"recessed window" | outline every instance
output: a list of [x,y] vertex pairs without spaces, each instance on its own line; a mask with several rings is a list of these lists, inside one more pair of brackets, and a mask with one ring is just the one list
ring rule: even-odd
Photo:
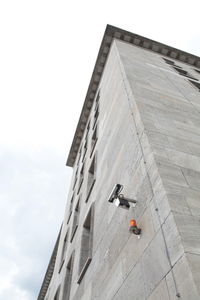
[[79,178],[78,188],[77,193],[78,195],[79,193],[84,179],[84,172],[85,164],[83,163],[80,173]]
[[87,126],[87,129],[85,139],[89,138],[88,137],[88,134],[90,130],[90,120]]
[[166,63],[170,65],[174,65],[175,64],[174,61],[168,60],[170,59],[163,58],[163,59]]
[[194,69],[196,72],[200,74],[200,70]]
[[64,281],[63,292],[63,298],[61,299],[69,300],[70,298],[71,285],[72,279],[73,270],[74,260],[74,251],[70,258],[66,268],[66,272]]
[[89,169],[88,172],[87,190],[86,202],[87,202],[90,195],[92,191],[94,184],[96,180],[96,156],[94,156],[94,157],[91,164]]
[[94,106],[94,114],[93,125],[93,129],[94,129],[98,119],[99,113],[99,105],[100,93],[100,91],[97,95]]
[[79,264],[79,274],[78,283],[80,283],[92,259],[93,236],[93,227],[94,209],[94,205],[93,203],[88,213],[84,223],[83,226],[82,236],[81,243],[80,257]]
[[72,212],[73,205],[74,195],[73,193],[73,196],[71,198],[69,210],[69,214],[67,224],[69,222]]
[[74,187],[75,188],[78,177],[77,174],[78,176],[78,167],[77,167],[74,180],[73,189],[74,191]]
[[68,236],[68,232],[67,232],[64,239],[63,244],[62,250],[60,263],[60,267],[59,272],[60,272],[64,263],[66,254],[67,246]]
[[200,90],[200,82],[193,81],[189,80],[192,85],[195,86],[196,90],[197,88],[199,92]]
[[100,95],[100,91],[99,91],[96,98],[95,103],[95,111],[96,109],[99,104]]
[[60,286],[59,286],[54,297],[54,300],[59,300],[60,290]]
[[99,114],[99,106],[97,105],[94,115],[93,130],[97,122]]
[[79,164],[81,156],[82,148],[80,148],[79,153],[79,155],[77,163],[77,166],[78,168]]
[[173,68],[178,74],[186,77],[189,78],[196,80],[197,80],[197,79],[190,75],[187,71],[183,70],[183,68],[175,64],[173,61],[163,58],[164,61],[168,64],[172,66]]
[[79,200],[77,202],[74,212],[74,217],[73,222],[71,236],[71,241],[70,239],[71,243],[73,239],[75,234],[78,227],[79,216],[80,206],[80,197]]
[[83,162],[87,151],[87,146],[88,142],[87,138],[86,138],[83,149],[83,155],[82,160]]
[[97,124],[94,130],[91,141],[91,151],[90,158],[92,156],[96,143],[98,139],[98,126],[97,125],[99,124]]
[[180,67],[174,66],[173,67],[179,74],[188,78],[190,78],[196,80],[198,80],[192,76],[186,71],[182,69],[178,68]]

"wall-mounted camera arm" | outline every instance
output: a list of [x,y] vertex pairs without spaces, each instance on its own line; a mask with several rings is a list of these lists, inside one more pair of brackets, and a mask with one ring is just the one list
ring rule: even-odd
[[134,199],[131,199],[126,197],[122,194],[120,194],[119,197],[119,199],[122,199],[131,203],[135,204],[138,202]]

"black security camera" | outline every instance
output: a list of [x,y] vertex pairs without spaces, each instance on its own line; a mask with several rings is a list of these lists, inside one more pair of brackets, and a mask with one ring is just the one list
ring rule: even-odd
[[113,189],[108,199],[108,202],[114,203],[117,207],[120,207],[125,209],[129,209],[130,207],[129,201],[134,207],[137,201],[132,199],[130,199],[126,197],[125,198],[123,194],[120,194],[121,190],[122,192],[123,186],[120,184],[116,184]]
[[118,198],[119,195],[123,188],[124,187],[120,184],[116,184],[113,189],[109,197],[108,201],[112,203],[113,203],[114,200]]

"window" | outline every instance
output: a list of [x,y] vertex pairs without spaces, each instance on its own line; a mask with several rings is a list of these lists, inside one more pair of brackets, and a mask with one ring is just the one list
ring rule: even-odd
[[[180,66],[177,66],[174,62],[167,59],[163,58],[165,62],[173,67],[176,71],[177,72],[181,75],[190,79],[197,80],[195,81],[189,80],[190,83],[198,89],[199,92],[200,90],[200,84],[196,78],[190,75],[187,71],[183,70]],[[200,73],[200,70],[193,69],[197,72]]]
[[197,73],[200,73],[200,70],[194,69]]
[[89,169],[88,171],[88,175],[87,190],[86,202],[87,202],[93,188],[94,184],[96,180],[96,156],[94,156],[94,157],[91,164]]
[[62,300],[69,300],[70,297],[71,285],[73,271],[74,257],[74,252],[73,252],[70,258],[66,268],[65,280],[64,281],[63,291]]
[[178,74],[186,77],[189,78],[196,80],[198,80],[192,76],[186,71],[182,69],[183,68],[175,64],[176,63],[172,61],[165,58],[162,59],[168,64],[172,66],[176,71],[176,72],[180,73]]
[[196,87],[195,88],[199,89],[197,90],[200,91],[200,82],[196,82],[196,81],[189,80],[192,85]]
[[78,194],[81,188],[83,182],[84,176],[84,170],[85,166],[83,162],[83,164],[80,172],[79,179],[79,181],[77,193]]
[[80,207],[80,197],[79,200],[77,202],[74,213],[73,225],[72,225],[71,240],[70,239],[71,243],[78,227],[79,212],[80,208],[79,205]]
[[81,156],[82,148],[80,148],[79,153],[79,155],[77,163],[77,166],[78,168],[79,164]]
[[83,156],[82,161],[83,163],[87,150],[87,137],[85,140],[83,151]]
[[95,125],[96,125],[99,114],[99,105],[97,105],[94,116],[93,128],[94,130]]
[[60,290],[60,286],[59,286],[54,297],[54,300],[59,300]]
[[97,132],[98,128],[97,124],[96,126],[93,133],[91,143],[91,151],[90,158],[92,155],[94,150],[98,137]]
[[99,106],[100,92],[97,94],[97,97],[95,101],[94,113],[93,128],[94,129],[98,119],[99,113]]
[[175,64],[174,61],[168,60],[170,59],[163,58],[163,59],[166,63],[170,65],[174,65]]
[[60,263],[60,267],[59,272],[60,272],[64,263],[65,259],[66,252],[67,248],[68,234],[68,232],[67,232],[64,239],[63,244],[62,250]]
[[80,257],[79,264],[79,274],[78,283],[80,283],[92,259],[93,236],[93,229],[94,209],[94,205],[93,203],[87,215],[84,223],[83,226],[82,236],[81,243]]
[[69,222],[72,212],[73,205],[74,195],[73,193],[73,195],[70,202],[69,213],[67,224]]
[[90,129],[90,120],[87,126],[87,130],[85,138],[86,140],[88,138],[88,134]]
[[77,167],[74,180],[73,189],[73,191],[76,185],[77,180],[78,176],[77,178],[78,170],[78,165]]
[[197,79],[193,77],[186,71],[182,69],[181,69],[177,66],[173,66],[174,69],[181,75],[192,79],[197,80]]

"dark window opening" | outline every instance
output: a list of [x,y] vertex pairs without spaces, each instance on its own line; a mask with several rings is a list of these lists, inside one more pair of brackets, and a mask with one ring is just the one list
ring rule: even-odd
[[78,283],[80,283],[92,259],[93,230],[94,207],[94,204],[93,203],[86,218],[83,227],[82,235],[81,246],[80,256],[79,265],[79,274]]
[[88,138],[88,134],[90,129],[90,120],[87,126],[87,130],[85,138],[86,140]]
[[83,163],[87,150],[87,138],[86,138],[83,150],[83,156],[82,161]]
[[98,119],[99,113],[99,106],[100,92],[98,92],[95,102],[94,113],[93,128],[94,129]]
[[80,148],[79,153],[79,155],[77,163],[77,166],[78,168],[79,164],[81,156],[82,148]]
[[197,73],[200,73],[200,70],[194,69]]
[[90,166],[88,173],[87,191],[86,202],[87,202],[92,191],[96,178],[96,158],[95,155]]
[[83,163],[80,173],[79,178],[79,182],[78,187],[77,194],[79,194],[83,181],[84,177],[84,166],[85,168],[84,164],[85,163]]
[[179,74],[188,78],[195,79],[193,80],[197,80],[197,79],[193,77],[186,71],[177,67],[178,66],[173,66],[173,67]]
[[54,297],[54,300],[59,300],[60,290],[60,286],[59,286]]
[[99,114],[99,106],[97,106],[95,112],[94,117],[93,130],[97,122]]
[[97,127],[99,126],[96,126],[93,133],[91,141],[91,151],[90,158],[92,156],[94,149],[98,139],[98,128]]
[[200,91],[200,82],[197,82],[189,80],[192,85],[196,87],[195,88],[199,89],[197,90]]
[[73,270],[74,260],[74,251],[69,261],[66,268],[65,280],[64,281],[63,291],[62,300],[69,300],[70,298],[71,285],[72,279]]
[[64,263],[65,259],[66,252],[67,248],[68,234],[68,232],[67,232],[64,239],[63,244],[62,250],[60,263],[60,267],[59,272],[60,272]]
[[78,166],[75,174],[75,175],[73,187],[73,191],[74,189],[75,188],[78,177],[77,174],[78,176]]
[[73,195],[70,202],[69,213],[67,224],[69,222],[72,212],[73,205],[74,195],[73,193]]
[[175,64],[174,61],[168,60],[170,59],[163,58],[163,59],[166,63],[170,65],[174,65]]
[[79,216],[80,204],[80,199],[79,199],[76,205],[74,213],[74,216],[72,228],[71,238],[70,242],[71,240],[71,243],[75,235],[76,231],[78,227]]
[[100,95],[100,91],[99,91],[96,98],[95,103],[95,112],[99,104]]

